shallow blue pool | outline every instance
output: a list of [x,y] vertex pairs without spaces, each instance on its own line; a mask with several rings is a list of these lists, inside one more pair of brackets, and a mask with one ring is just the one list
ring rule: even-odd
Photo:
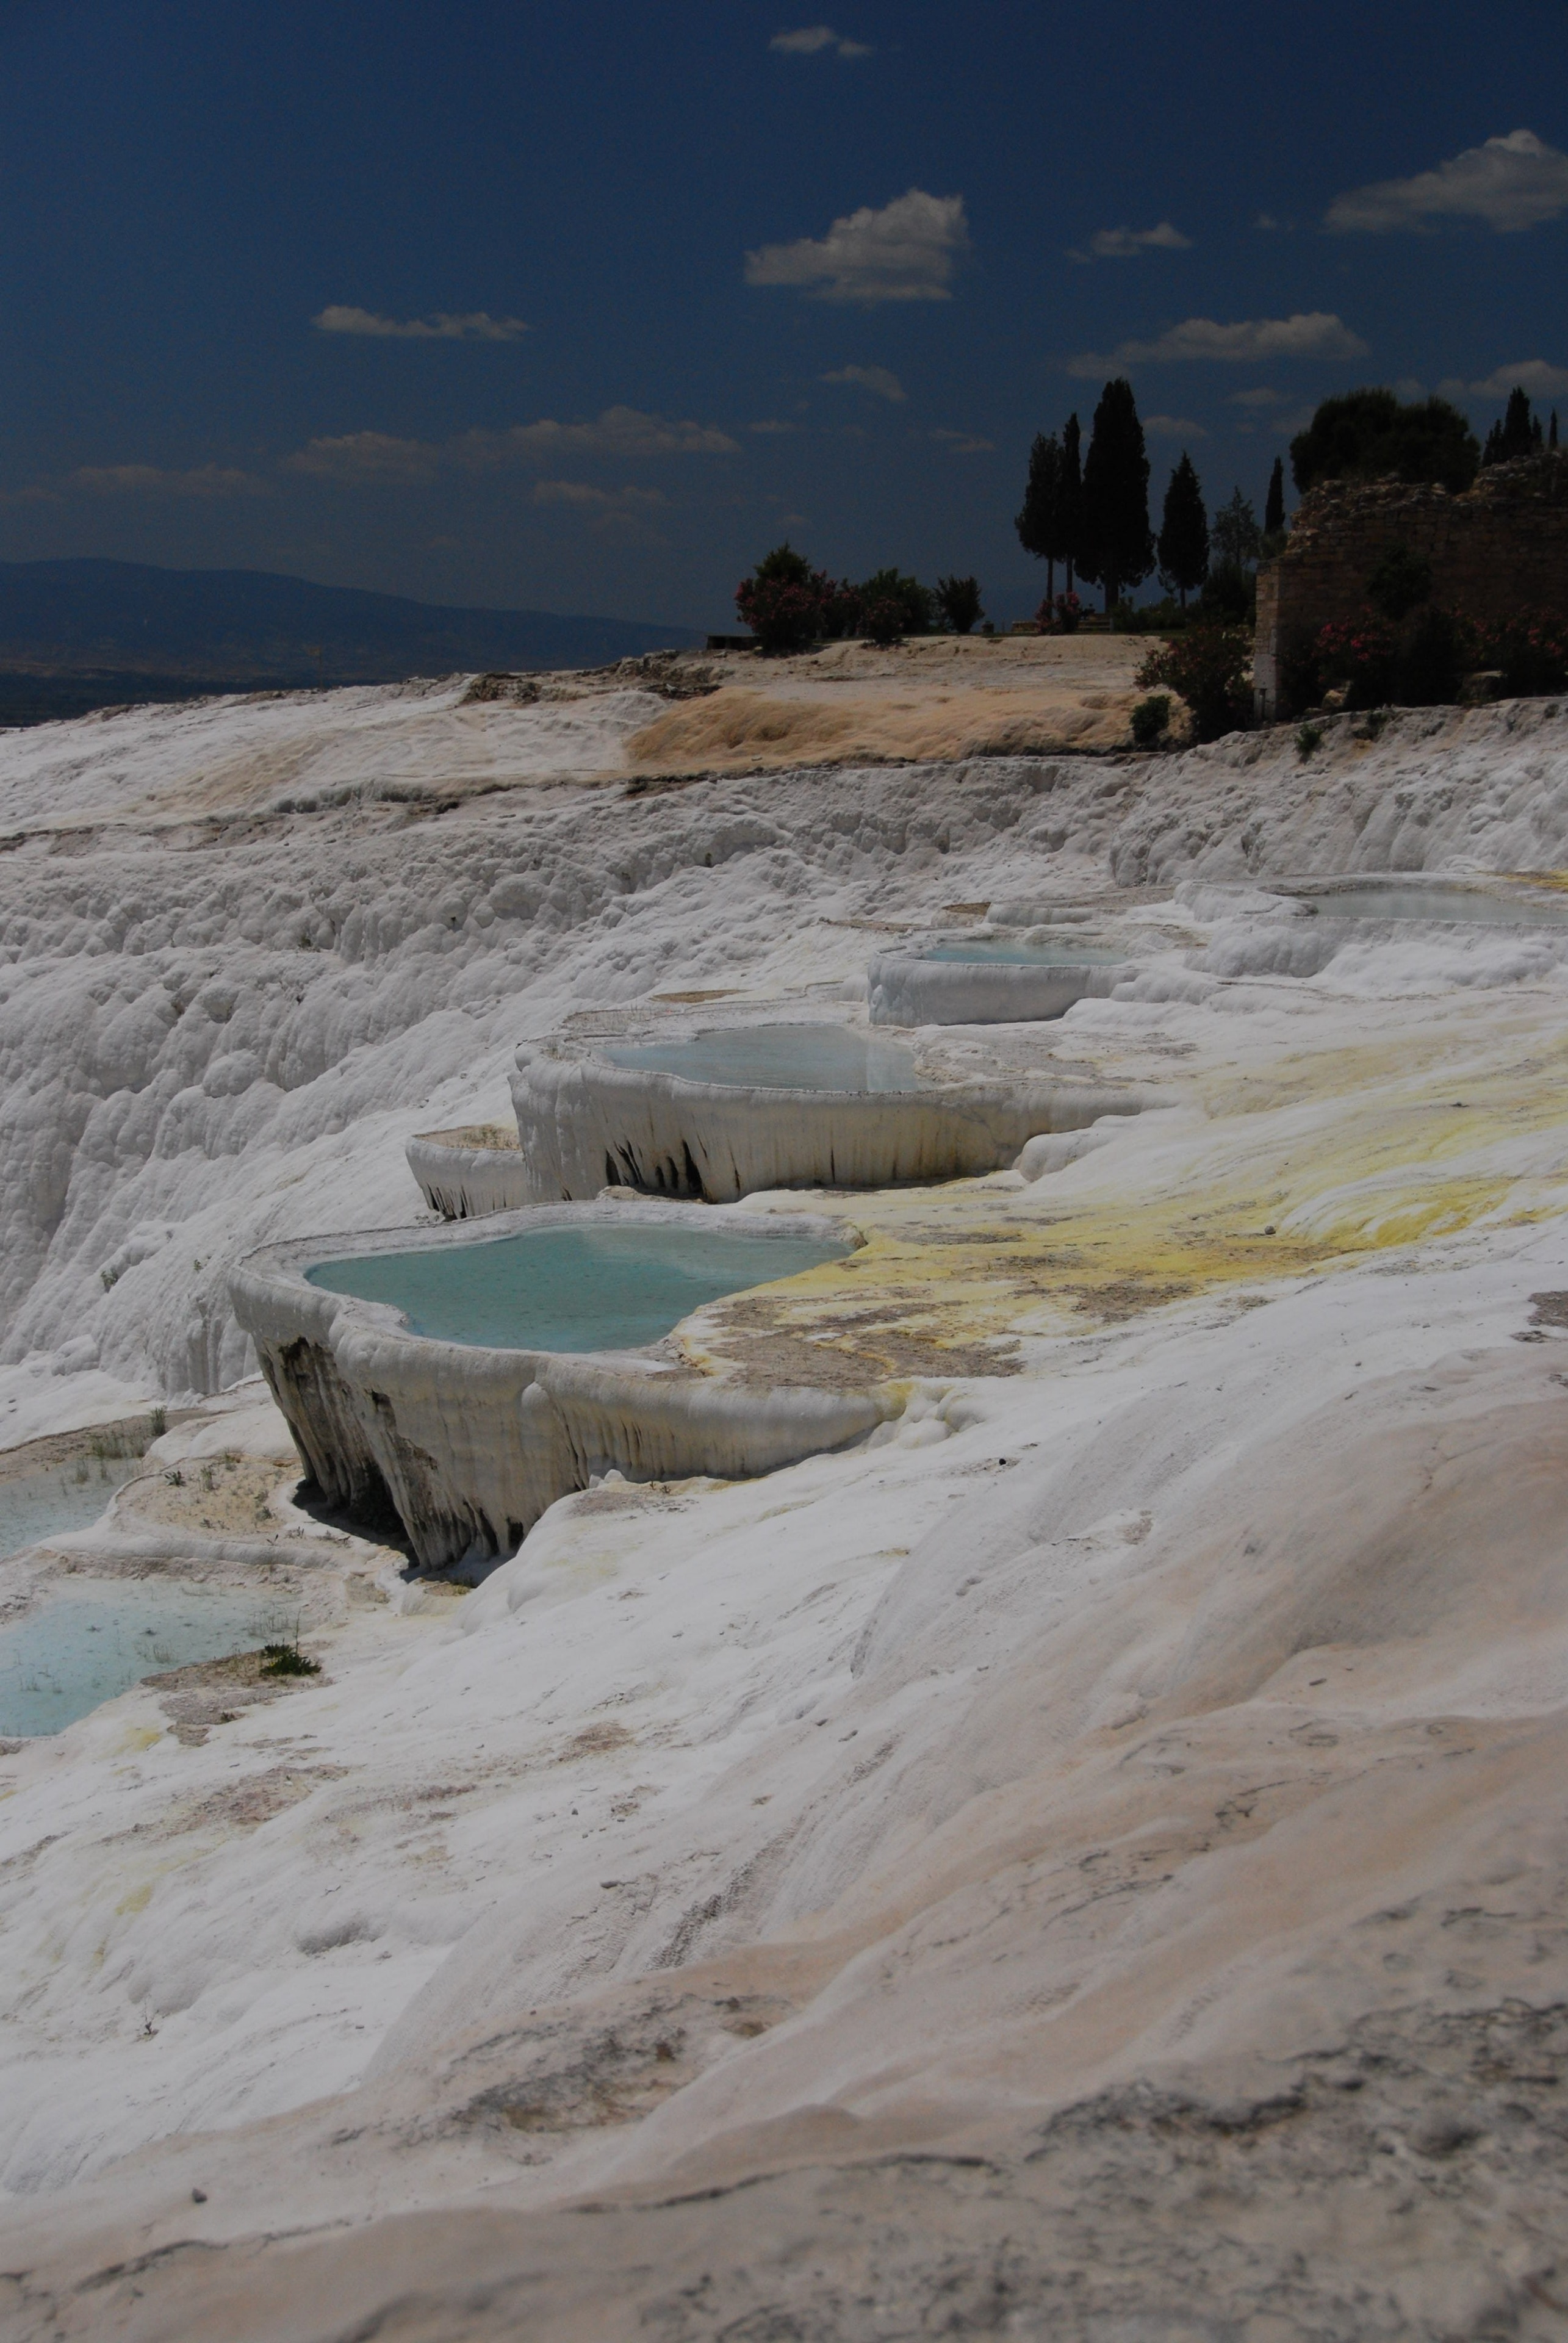
[[125,1457],[73,1460],[0,1481],[0,1558],[19,1553],[46,1538],[68,1531],[90,1526],[104,1512],[115,1489],[143,1469],[138,1459]]
[[1065,938],[1039,945],[1013,940],[983,939],[970,942],[949,941],[919,950],[918,958],[933,961],[1059,967],[1105,966],[1121,964],[1126,954],[1105,949],[1081,946]]
[[264,1599],[140,1582],[129,1586],[111,1582],[48,1598],[14,1625],[0,1628],[0,1735],[32,1736],[55,1734],[150,1674],[292,1638],[296,1623]]
[[729,1086],[890,1092],[915,1091],[924,1086],[909,1048],[864,1031],[834,1024],[799,1023],[715,1030],[665,1042],[609,1047],[602,1052],[614,1065],[668,1072],[689,1081]]
[[658,1341],[691,1311],[735,1292],[786,1277],[844,1256],[849,1247],[803,1236],[769,1238],[646,1224],[622,1228],[568,1227],[529,1231],[486,1242],[317,1263],[306,1272],[308,1282],[330,1291],[391,1305],[403,1312],[414,1332],[448,1342],[494,1348],[587,1353],[639,1347]]
[[1568,895],[1561,904],[1464,889],[1389,885],[1379,887],[1329,890],[1299,897],[1322,916],[1369,920],[1406,920],[1483,925],[1568,927]]

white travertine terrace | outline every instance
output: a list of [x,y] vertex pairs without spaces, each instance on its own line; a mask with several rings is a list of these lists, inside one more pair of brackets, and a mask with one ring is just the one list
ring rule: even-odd
[[526,1166],[515,1136],[498,1125],[463,1127],[413,1136],[404,1149],[407,1163],[429,1206],[449,1220],[471,1219],[518,1208],[530,1202]]
[[869,1022],[904,1027],[1040,1021],[1058,1018],[1081,1000],[1111,998],[1116,987],[1138,974],[1133,960],[1098,965],[1067,960],[1065,945],[1061,961],[1035,963],[931,959],[914,953],[889,952],[869,962],[868,993]]
[[317,1262],[388,1252],[451,1249],[542,1227],[648,1225],[699,1228],[721,1246],[729,1235],[858,1243],[849,1224],[814,1215],[714,1214],[698,1206],[649,1203],[549,1205],[497,1216],[479,1240],[459,1227],[368,1232],[295,1242],[254,1253],[230,1274],[232,1300],[308,1472],[334,1506],[371,1515],[390,1499],[421,1564],[432,1570],[510,1552],[555,1500],[613,1468],[631,1480],[695,1475],[743,1480],[860,1437],[900,1411],[898,1400],[884,1392],[739,1387],[647,1350],[577,1355],[469,1345],[416,1334],[397,1310],[311,1284],[304,1272]]
[[529,1192],[536,1200],[586,1197],[617,1183],[721,1203],[768,1189],[790,1186],[880,1187],[984,1174],[1010,1164],[1027,1141],[1036,1134],[1082,1128],[1107,1112],[1136,1114],[1147,1101],[1141,1090],[1045,1081],[936,1079],[916,1091],[819,1090],[700,1082],[650,1068],[617,1066],[586,1044],[558,1039],[519,1047],[511,1086]]

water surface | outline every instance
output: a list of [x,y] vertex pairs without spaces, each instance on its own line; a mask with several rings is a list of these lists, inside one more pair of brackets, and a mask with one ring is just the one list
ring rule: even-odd
[[106,1510],[114,1490],[143,1469],[139,1458],[75,1458],[0,1480],[0,1559],[23,1551],[50,1536],[92,1525]]
[[52,1735],[153,1673],[256,1648],[266,1641],[291,1638],[295,1622],[279,1615],[276,1601],[175,1585],[108,1582],[49,1597],[14,1625],[0,1628],[0,1735],[17,1737]]
[[1562,904],[1468,889],[1391,885],[1364,888],[1342,888],[1299,897],[1325,917],[1374,920],[1405,920],[1483,925],[1563,927],[1568,924],[1568,896]]
[[919,950],[919,959],[944,962],[1003,964],[1065,968],[1116,965],[1127,959],[1127,953],[1108,949],[1079,946],[1065,938],[1040,944],[987,939],[970,942],[948,941]]
[[865,1031],[835,1024],[798,1023],[718,1029],[667,1042],[608,1047],[601,1053],[618,1066],[665,1071],[690,1081],[723,1085],[864,1092],[911,1091],[925,1087],[909,1048]]
[[415,1333],[463,1344],[495,1348],[587,1353],[639,1347],[658,1341],[690,1312],[730,1293],[842,1258],[849,1246],[806,1236],[760,1237],[647,1224],[622,1228],[571,1227],[528,1231],[489,1241],[317,1263],[306,1272],[308,1282],[327,1290],[391,1305],[403,1312]]

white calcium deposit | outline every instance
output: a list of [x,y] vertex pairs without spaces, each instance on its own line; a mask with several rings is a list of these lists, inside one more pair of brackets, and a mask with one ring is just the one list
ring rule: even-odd
[[[1568,1961],[1568,1559],[1562,1529],[1568,1461],[1568,929],[1356,928],[1298,913],[1257,881],[1354,870],[1552,874],[1568,861],[1568,714],[1541,704],[1334,724],[1307,769],[1282,733],[1171,757],[811,770],[632,791],[596,778],[613,701],[468,709],[457,685],[136,712],[0,740],[0,1111],[1,1444],[163,1401],[193,1404],[101,1526],[7,1568],[11,1604],[70,1571],[286,1582],[323,1673],[246,1705],[207,1684],[152,1683],[0,1761],[2,2333],[21,2338],[587,2337],[1553,2333],[1560,2289]],[[295,1506],[297,1471],[226,1297],[233,1264],[260,1244],[417,1219],[408,1137],[506,1121],[513,1051],[546,1034],[847,997],[891,932],[929,933],[996,901],[1036,917],[1089,903],[1138,973],[1051,1024],[942,1031],[980,1078],[1135,1084],[1164,1108],[1031,1145],[1019,1172],[854,1199],[777,1190],[752,1210],[851,1212],[869,1240],[832,1314],[703,1312],[693,1357],[748,1340],[897,1380],[904,1411],[855,1445],[753,1479],[620,1479],[562,1498],[474,1593],[411,1579],[396,1552]],[[203,1523],[201,1459],[250,1493]],[[495,786],[444,789],[459,752]]]

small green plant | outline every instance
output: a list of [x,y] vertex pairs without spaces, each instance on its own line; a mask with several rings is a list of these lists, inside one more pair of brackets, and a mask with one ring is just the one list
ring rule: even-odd
[[116,1269],[105,1268],[100,1270],[100,1277],[103,1289],[106,1292],[111,1291],[118,1280],[120,1272]]
[[167,1416],[166,1408],[160,1404],[156,1406],[151,1410],[149,1419],[151,1439],[156,1440],[164,1436],[167,1429]]
[[166,1471],[164,1477],[167,1485],[176,1488],[185,1486],[185,1477],[182,1471],[176,1468]]
[[1308,760],[1316,753],[1322,744],[1323,735],[1321,728],[1310,722],[1302,722],[1296,734],[1295,744],[1298,758],[1303,762]]
[[1161,745],[1169,732],[1171,715],[1171,700],[1168,695],[1159,694],[1141,700],[1131,709],[1131,727],[1133,744],[1141,749],[1153,749]]
[[273,1642],[263,1646],[259,1674],[275,1677],[301,1677],[317,1675],[322,1672],[319,1664],[302,1653],[297,1642]]

